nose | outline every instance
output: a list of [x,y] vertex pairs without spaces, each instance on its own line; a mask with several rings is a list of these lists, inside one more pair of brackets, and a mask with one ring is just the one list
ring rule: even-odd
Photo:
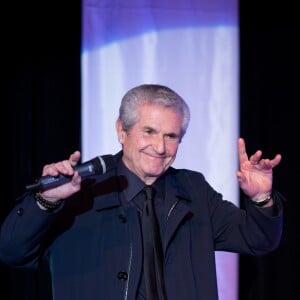
[[165,140],[163,136],[157,136],[155,140],[154,146],[155,150],[158,154],[164,154],[165,152],[166,147],[165,144]]

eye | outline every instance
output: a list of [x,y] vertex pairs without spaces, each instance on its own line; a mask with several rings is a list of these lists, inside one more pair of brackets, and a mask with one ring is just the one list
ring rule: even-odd
[[166,134],[166,138],[172,140],[179,140],[179,136],[176,134],[172,133],[167,135]]
[[146,127],[145,129],[144,127],[144,132],[148,134],[153,134],[154,130],[152,128]]

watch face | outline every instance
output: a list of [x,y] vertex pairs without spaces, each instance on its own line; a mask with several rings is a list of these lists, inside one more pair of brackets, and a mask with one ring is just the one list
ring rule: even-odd
[[265,199],[260,201],[252,201],[255,205],[260,207],[263,206],[269,202],[272,198],[273,197],[269,196]]

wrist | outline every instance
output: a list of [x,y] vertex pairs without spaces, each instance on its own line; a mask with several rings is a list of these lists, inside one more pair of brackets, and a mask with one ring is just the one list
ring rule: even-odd
[[51,211],[57,208],[62,204],[62,200],[51,201],[44,198],[43,197],[38,191],[35,195],[35,199],[40,208],[44,210]]
[[270,193],[264,193],[266,194],[261,194],[256,196],[251,199],[253,204],[259,207],[265,206],[266,205],[272,201],[272,194]]
[[266,192],[268,193],[262,193],[258,194],[251,198],[251,200],[255,202],[259,202],[264,200],[269,197],[272,193],[270,192]]

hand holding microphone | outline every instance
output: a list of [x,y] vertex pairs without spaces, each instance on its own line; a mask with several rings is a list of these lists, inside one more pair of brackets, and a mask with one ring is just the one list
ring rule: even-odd
[[[93,159],[82,164],[76,165],[80,158],[80,151],[76,151],[70,155],[69,160],[65,160],[54,164],[45,165],[43,169],[42,177],[33,184],[25,186],[27,190],[32,190],[34,189],[43,191],[43,195],[44,195],[50,198],[63,199],[80,190],[81,179],[90,176],[98,174],[104,174],[115,166],[115,161],[113,155],[105,155],[96,157]],[[56,187],[61,187],[58,189],[52,189]],[[73,173],[77,171],[78,175]],[[67,185],[63,185],[66,183],[71,183]]]

